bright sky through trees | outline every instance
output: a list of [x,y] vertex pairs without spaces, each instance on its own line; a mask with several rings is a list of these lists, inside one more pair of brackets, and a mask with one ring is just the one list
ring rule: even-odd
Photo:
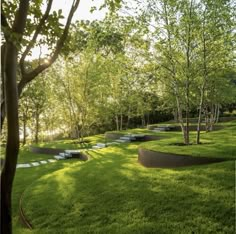
[[[78,20],[91,20],[89,21],[96,20],[100,20],[104,18],[105,16],[106,10],[104,9],[100,10],[96,10],[92,13],[90,12],[90,8],[94,6],[98,8],[103,4],[103,0],[93,0],[95,1],[89,0],[81,0],[78,9],[75,14],[72,21],[74,22]],[[62,9],[64,17],[65,17],[62,21],[63,24],[66,18],[67,20],[67,16],[69,12],[72,2],[73,1],[63,0],[56,0],[58,1],[53,1],[52,11]],[[32,51],[32,55],[31,58],[35,59],[39,57],[40,52],[40,48],[38,47]],[[44,55],[48,53],[48,51],[47,47],[43,46],[41,48],[42,55]],[[42,10],[45,11],[45,9]]]

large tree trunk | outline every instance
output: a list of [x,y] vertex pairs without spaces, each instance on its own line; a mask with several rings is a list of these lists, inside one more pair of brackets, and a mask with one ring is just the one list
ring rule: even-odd
[[[5,93],[5,100],[7,123],[7,142],[6,147],[5,160],[1,174],[1,234],[12,234],[12,227],[11,208],[12,204],[11,199],[13,182],[15,174],[18,154],[19,148],[19,140],[18,105],[18,93],[16,76],[17,66],[17,57],[18,51],[16,46],[8,37],[6,40],[6,49],[4,59],[4,66],[3,66],[5,74],[4,73]],[[27,14],[29,6],[29,0],[21,0],[19,4],[19,10],[17,11],[15,19],[12,28],[12,33],[16,33],[19,37],[18,36],[18,40],[20,40],[24,30],[26,22]],[[1,124],[3,124],[3,120],[1,115]]]
[[3,125],[6,113],[5,112],[5,100],[4,102],[5,98],[5,64],[4,64],[6,52],[6,43],[4,43],[1,47],[1,114],[0,112],[1,116],[1,127],[0,132],[2,132]]
[[12,187],[15,174],[16,167],[19,148],[19,135],[18,112],[18,102],[17,83],[16,79],[17,59],[17,48],[11,42],[7,42],[7,50],[5,68],[6,75],[5,84],[5,99],[6,107],[7,127],[7,141],[6,148],[5,161],[1,175],[1,234],[12,234],[11,204]]
[[27,118],[26,114],[23,114],[23,145],[27,144],[26,143],[26,133],[27,135],[26,130]]

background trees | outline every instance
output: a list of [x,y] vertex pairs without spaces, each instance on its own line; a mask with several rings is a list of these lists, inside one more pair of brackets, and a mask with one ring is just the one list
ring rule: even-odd
[[[178,120],[182,128],[185,145],[189,143],[189,112],[194,109],[198,111],[197,143],[200,143],[200,129],[202,118],[202,114],[206,119],[206,129],[211,130],[217,118],[218,109],[223,101],[224,94],[219,90],[229,82],[219,74],[226,72],[232,65],[233,47],[234,49],[233,38],[234,33],[232,26],[234,21],[232,9],[233,3],[230,1],[177,1],[166,0],[154,1],[150,0],[146,2],[147,8],[143,14],[149,19],[149,25],[152,26],[154,51],[152,52],[159,70],[158,75],[161,80],[161,86],[169,95],[174,97],[176,101],[175,108],[178,113]],[[172,107],[173,102],[169,103]]]

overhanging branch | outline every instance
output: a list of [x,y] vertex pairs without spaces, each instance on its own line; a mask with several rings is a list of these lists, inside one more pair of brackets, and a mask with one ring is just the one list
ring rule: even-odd
[[22,75],[26,74],[25,73],[25,67],[24,65],[25,59],[27,55],[33,47],[36,42],[37,38],[43,27],[45,23],[45,22],[48,18],[51,8],[53,0],[49,0],[47,6],[46,10],[37,27],[31,40],[24,51],[20,60],[20,66]]
[[50,59],[46,62],[42,64],[41,64],[31,71],[32,72],[22,74],[22,78],[19,83],[18,86],[18,95],[20,96],[22,91],[26,84],[33,80],[34,78],[42,72],[53,64],[58,57],[65,42],[68,35],[70,25],[71,25],[72,18],[74,14],[77,9],[80,2],[80,0],[74,0],[69,13],[65,27],[61,36],[58,40],[54,51],[53,54]]

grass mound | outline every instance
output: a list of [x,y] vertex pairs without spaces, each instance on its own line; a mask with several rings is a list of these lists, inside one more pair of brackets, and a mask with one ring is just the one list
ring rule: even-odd
[[[29,233],[18,224],[18,203],[20,195],[26,189],[23,198],[23,208],[27,218],[31,221],[34,229],[30,233],[115,233],[218,233],[234,233],[235,202],[234,198],[235,178],[235,163],[231,161],[201,166],[193,166],[184,168],[168,169],[149,169],[141,166],[137,161],[137,152],[140,142],[128,143],[102,149],[98,151],[90,152],[91,161],[83,162],[72,160],[60,161],[54,164],[50,164],[39,167],[17,170],[13,195],[14,233]],[[227,123],[225,129],[207,134],[202,133],[203,144],[183,147],[169,144],[176,142],[181,142],[181,133],[169,132],[162,132],[154,135],[164,136],[162,140],[143,143],[140,146],[156,150],[164,150],[175,153],[217,157],[235,158],[235,137],[234,133],[236,125]],[[27,160],[31,157],[36,158],[34,154],[21,151],[21,161]],[[153,134],[149,130],[137,129],[127,132]],[[92,139],[101,142],[103,136]],[[191,139],[194,140],[194,133],[191,133]],[[56,148],[58,143],[53,142]]]
[[75,162],[67,167],[41,177],[28,188],[23,199],[23,204],[26,215],[31,221],[35,229],[42,231],[46,230],[50,233],[58,233],[63,229],[63,233],[157,233],[204,233],[233,233],[234,213],[234,163],[230,162],[198,167],[185,168],[172,170],[162,169],[146,169],[137,164],[137,143],[112,147],[91,153],[92,160],[82,164]]
[[[196,132],[190,132],[190,140],[191,144],[187,146],[183,147],[176,144],[182,141],[182,133],[168,133],[168,138],[163,139],[159,141],[153,141],[144,143],[139,146],[142,148],[160,152],[177,154],[184,155],[190,155],[194,157],[209,157],[231,159],[236,159],[236,133],[235,135],[236,129],[236,123],[234,120],[233,122],[226,124],[224,129],[217,131],[207,132],[209,133],[201,132],[201,144],[198,145],[193,142],[195,142]],[[160,133],[163,135],[164,133]]]

